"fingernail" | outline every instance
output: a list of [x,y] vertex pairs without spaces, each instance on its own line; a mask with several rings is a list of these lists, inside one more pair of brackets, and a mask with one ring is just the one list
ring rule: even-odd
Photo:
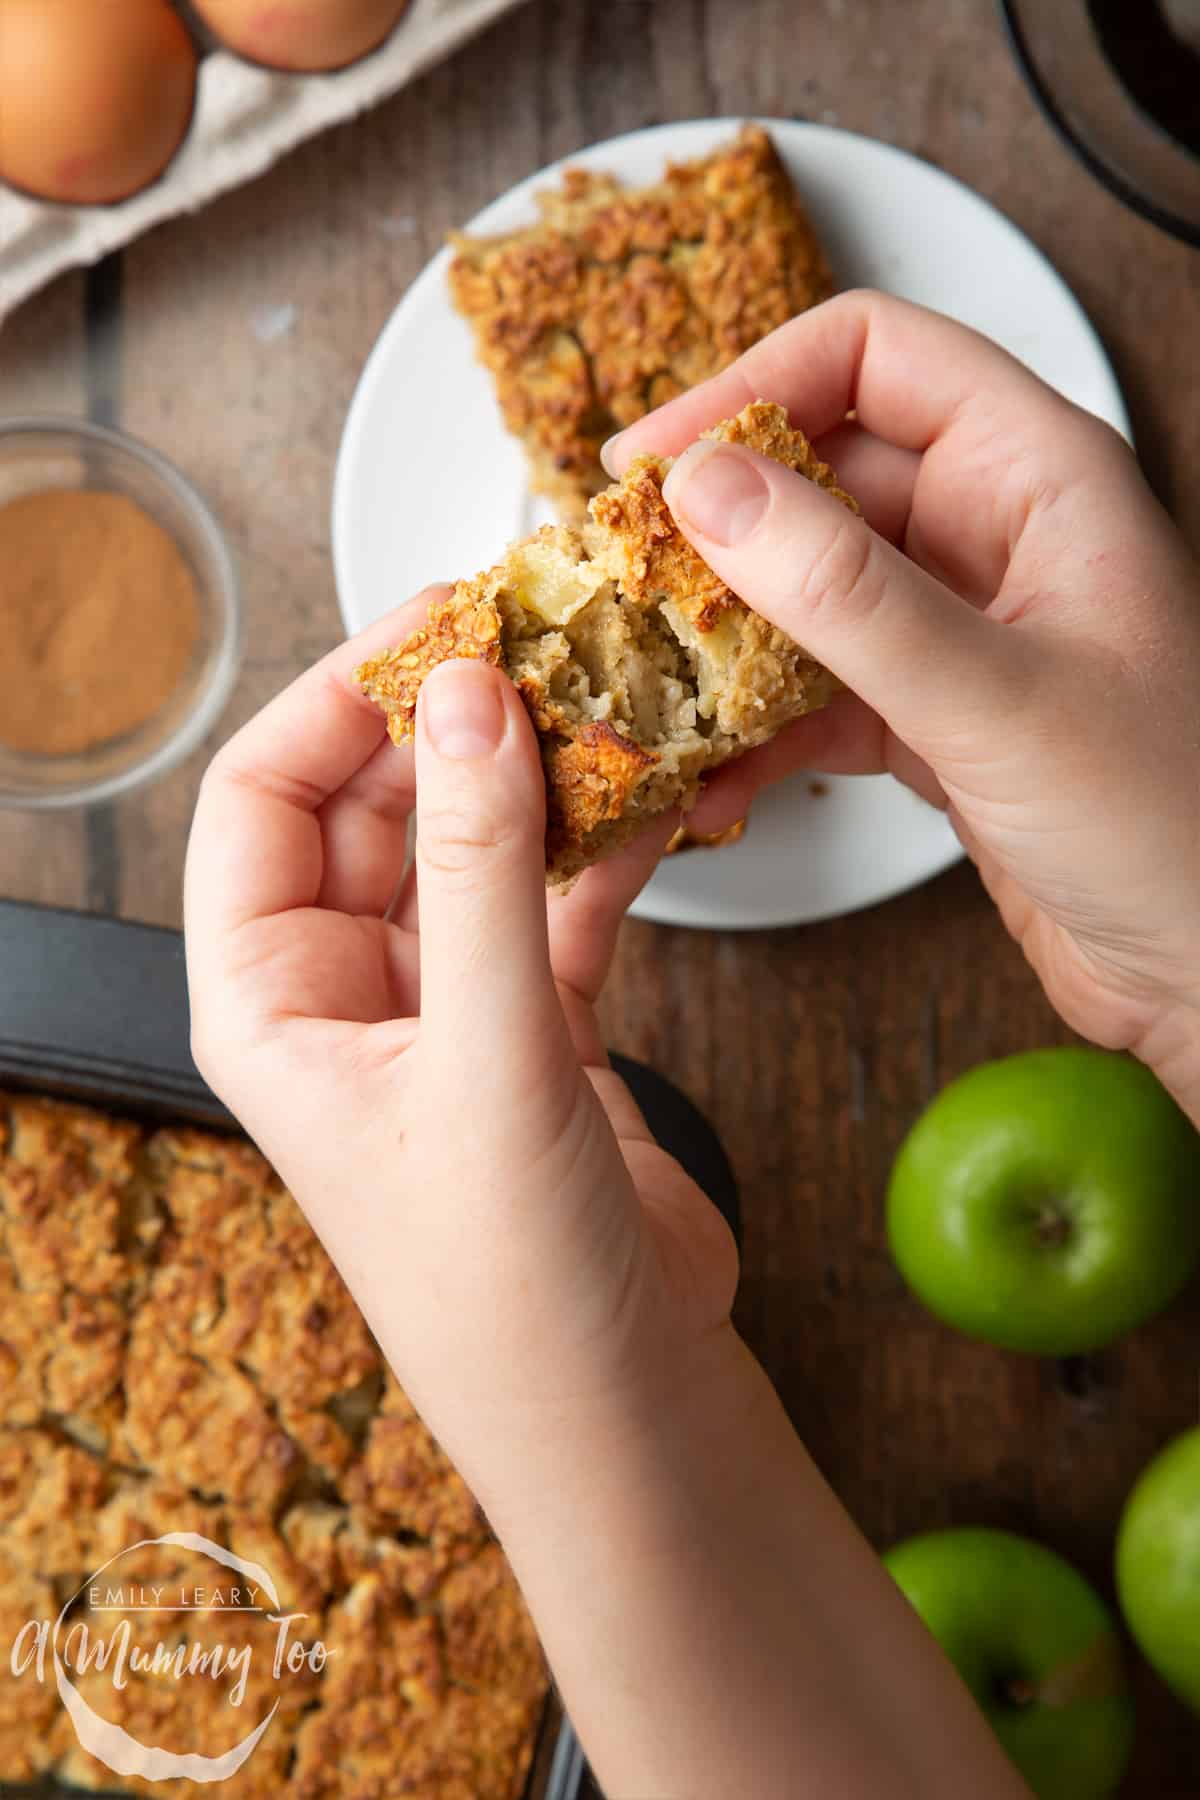
[[733,547],[744,541],[756,527],[769,502],[769,489],[762,473],[750,458],[727,446],[704,443],[691,446],[672,467],[664,483],[663,494],[677,519],[720,546]]
[[437,754],[452,760],[467,760],[492,754],[499,744],[505,729],[505,711],[498,681],[486,666],[464,659],[453,659],[433,670],[422,685],[419,700],[421,723],[428,742]]
[[608,475],[614,479],[618,479],[618,472],[612,452],[623,432],[619,432],[609,437],[600,448],[599,458],[603,467]]

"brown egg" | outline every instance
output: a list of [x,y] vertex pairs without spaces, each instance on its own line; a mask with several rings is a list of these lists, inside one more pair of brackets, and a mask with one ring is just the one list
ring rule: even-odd
[[299,72],[315,72],[343,67],[373,50],[387,37],[408,5],[408,0],[194,0],[195,9],[224,43],[239,54],[272,67]]
[[167,0],[0,0],[0,178],[43,198],[81,205],[121,200],[156,179],[187,133],[195,97],[196,57],[189,35]]
[[319,72],[343,67],[379,47],[408,6],[410,0],[194,0],[195,9],[227,46],[243,56],[276,68],[298,72]]

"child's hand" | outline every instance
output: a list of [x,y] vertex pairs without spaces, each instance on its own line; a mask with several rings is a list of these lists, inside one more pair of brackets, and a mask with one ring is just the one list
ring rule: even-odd
[[[288,1181],[340,1268],[404,1385],[483,1503],[518,1575],[575,1723],[607,1792],[657,1797],[836,1792],[847,1800],[952,1800],[969,1766],[978,1800],[1015,1800],[1023,1791],[965,1690],[810,1464],[770,1387],[729,1324],[736,1255],[721,1216],[650,1137],[623,1085],[606,1067],[592,1012],[621,912],[655,861],[674,819],[622,857],[589,871],[565,900],[544,900],[544,784],[535,740],[516,690],[498,671],[463,661],[437,668],[422,687],[415,755],[386,743],[382,718],[349,684],[353,664],[413,622],[393,617],[304,676],[220,753],[203,784],[189,851],[186,902],[195,1055],[201,1067]],[[417,871],[390,905],[417,781]]]
[[1200,1121],[1200,570],[1146,487],[1127,447],[1110,429],[1066,402],[995,346],[939,316],[881,295],[847,294],[790,322],[720,375],[631,428],[607,447],[610,466],[620,472],[639,449],[678,454],[707,426],[759,397],[783,403],[861,501],[873,532],[810,483],[738,446],[695,445],[674,468],[664,489],[681,528],[731,588],[831,667],[853,691],[716,777],[694,816],[700,830],[717,830],[742,814],[758,787],[800,766],[843,772],[892,771],[949,815],[1059,1014],[1095,1042],[1135,1050]]
[[[382,716],[352,686],[348,673],[372,648],[409,628],[394,616],[308,672],[228,744],[205,777],[189,847],[186,903],[196,1061],[299,1196],[405,1384],[484,1502],[503,1507],[495,1473],[551,1435],[565,1460],[573,1438],[593,1444],[601,1414],[635,1418],[650,1386],[666,1406],[726,1324],[736,1275],[732,1241],[716,1210],[653,1141],[621,1080],[608,1069],[592,1011],[624,908],[647,876],[675,819],[625,855],[587,873],[568,896],[544,901],[544,785],[535,737],[515,688],[500,673],[468,661],[437,668],[422,689],[415,754],[387,742]],[[418,777],[416,865],[386,920],[396,882]]]

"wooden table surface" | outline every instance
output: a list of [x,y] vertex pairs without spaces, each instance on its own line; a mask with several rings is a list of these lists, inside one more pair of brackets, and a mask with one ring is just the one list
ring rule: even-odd
[[[1056,263],[1101,331],[1128,398],[1148,476],[1194,542],[1200,544],[1200,408],[1195,405],[1200,256],[1125,211],[1071,160],[1025,93],[990,0],[910,0],[903,7],[838,0],[532,0],[404,94],[304,147],[254,183],[154,232],[96,271],[67,275],[13,316],[0,333],[0,410],[82,412],[117,422],[174,457],[214,502],[240,557],[247,625],[245,662],[234,699],[210,744],[166,780],[111,809],[0,820],[0,892],[177,925],[184,844],[199,777],[214,746],[340,636],[328,542],[331,481],[342,421],[366,353],[399,297],[451,228],[537,166],[600,138],[667,119],[752,112],[828,122],[884,139],[929,158],[994,200]],[[612,1043],[676,1079],[720,1129],[742,1184],[746,1235],[738,1316],[823,1469],[874,1543],[948,1523],[985,1522],[1031,1533],[1067,1554],[1109,1591],[1112,1536],[1124,1494],[1155,1448],[1196,1418],[1199,1311],[1196,1288],[1161,1319],[1102,1355],[1055,1366],[978,1347],[936,1324],[904,1290],[885,1248],[881,1202],[890,1161],[908,1124],[945,1081],[984,1058],[1067,1039],[968,867],[960,866],[912,894],[837,922],[788,931],[724,936],[627,923],[602,1011]],[[1170,1800],[1200,1793],[1200,1727],[1141,1669],[1139,1749],[1125,1795]]]

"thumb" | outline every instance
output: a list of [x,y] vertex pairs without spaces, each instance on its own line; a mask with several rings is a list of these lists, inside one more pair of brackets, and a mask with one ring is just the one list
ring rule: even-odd
[[491,1067],[509,1081],[535,1057],[541,1066],[570,1052],[569,1039],[550,969],[545,891],[545,786],[535,735],[517,690],[501,672],[474,660],[454,659],[434,668],[422,684],[418,703],[415,754],[422,1037],[452,1053],[459,1064]]
[[735,593],[830,668],[910,745],[928,756],[963,733],[1007,721],[1035,684],[1034,652],[1024,635],[989,619],[931,577],[818,486],[786,467],[740,446],[701,442],[690,447],[669,472],[662,491],[683,534]]

